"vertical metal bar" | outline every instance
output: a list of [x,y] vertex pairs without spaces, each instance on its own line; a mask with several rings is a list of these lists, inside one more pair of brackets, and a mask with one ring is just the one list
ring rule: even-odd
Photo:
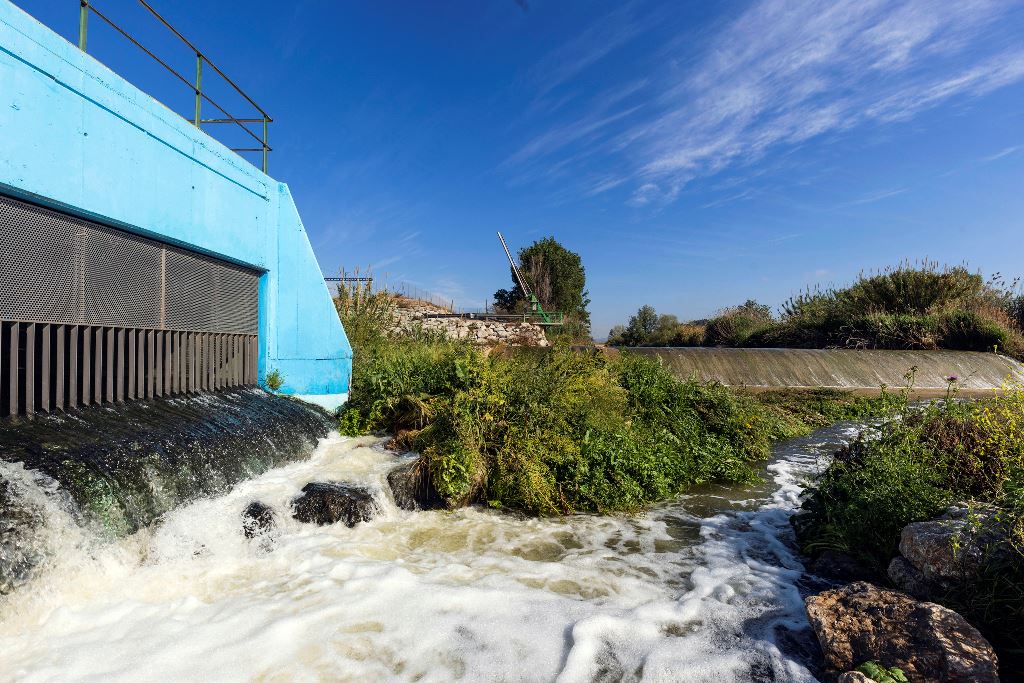
[[164,354],[163,358],[164,364],[164,373],[163,377],[164,383],[164,395],[170,395],[172,387],[172,370],[173,366],[171,354],[171,339],[174,333],[168,332],[162,332],[164,344]]
[[81,331],[83,343],[83,348],[81,362],[82,386],[82,405],[90,405],[92,401],[91,385],[92,369],[92,330],[91,326],[82,326]]
[[63,411],[65,407],[65,399],[64,395],[65,385],[65,325],[58,325],[56,328],[56,338],[55,399],[55,409]]
[[9,332],[9,412],[12,417],[17,415],[19,411],[19,353],[20,331],[20,323],[12,322]]
[[136,379],[136,392],[135,397],[142,400],[146,395],[146,366],[145,362],[146,354],[146,333],[143,329],[136,332],[137,340]]
[[127,396],[128,400],[132,400],[136,398],[136,388],[137,376],[136,372],[137,364],[137,330],[127,330],[128,343],[127,362],[128,367],[127,390]]
[[203,59],[202,55],[197,52],[195,95],[195,103],[194,124],[197,128],[201,128],[201,99],[202,101],[201,90]]
[[213,348],[212,334],[205,334],[204,353],[204,359],[206,366],[204,375],[205,379],[205,389],[209,391],[213,389],[213,356],[212,352]]
[[40,383],[40,409],[44,412],[50,412],[51,367],[50,366],[50,340],[51,326],[45,323],[41,328]]
[[103,327],[97,327],[93,329],[95,334],[93,357],[94,376],[93,383],[93,394],[94,402],[100,405],[103,401],[103,376],[102,372],[103,366]]
[[154,396],[159,397],[163,395],[163,339],[164,333],[156,330],[155,335],[154,375]]
[[220,364],[220,335],[213,335],[209,342],[212,349],[211,358],[210,371],[213,376],[209,387],[215,391],[218,389],[217,382],[219,379],[217,371]]
[[27,416],[32,416],[35,410],[35,323],[28,323],[25,328],[26,332],[25,365],[25,412]]
[[235,335],[228,336],[229,358],[228,366],[229,368],[228,376],[229,382],[229,386],[235,386],[236,382],[236,378],[235,374],[236,370],[236,362],[237,358],[236,353],[236,339]]
[[123,328],[116,331],[117,337],[116,354],[117,360],[116,383],[116,402],[123,403],[125,399],[125,367],[126,361],[125,336],[126,332]]
[[114,403],[115,398],[114,379],[115,347],[115,332],[114,328],[107,328],[106,334],[106,403]]
[[262,172],[266,174],[268,167],[268,120],[265,115],[263,118],[262,153]]
[[76,325],[71,327],[69,338],[69,371],[68,404],[69,408],[76,408],[78,404],[79,370],[80,365],[79,358],[79,326]]
[[195,333],[189,331],[188,336],[189,360],[189,389],[190,393],[196,392],[197,388],[196,376],[197,368],[196,337]]
[[223,356],[222,335],[216,334],[214,337],[214,383],[213,388],[215,391],[220,389],[222,385],[222,360]]
[[89,12],[89,0],[80,0],[80,16],[79,39],[78,47],[81,51],[86,52],[87,40],[87,27]]
[[146,365],[145,396],[148,399],[153,397],[155,385],[155,339],[153,330],[148,330],[146,333],[147,346]]
[[178,331],[175,338],[175,354],[176,368],[175,375],[174,392],[180,394],[183,388],[183,383],[182,379],[184,364],[184,355],[183,351],[184,333]]

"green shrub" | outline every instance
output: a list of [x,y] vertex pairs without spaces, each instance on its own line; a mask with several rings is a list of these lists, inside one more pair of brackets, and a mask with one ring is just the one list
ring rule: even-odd
[[984,281],[980,274],[969,272],[965,267],[941,267],[935,262],[924,261],[916,264],[905,262],[873,275],[861,275],[853,285],[835,293],[836,304],[848,315],[864,315],[874,313],[917,315],[934,312],[969,301],[982,292]]
[[973,311],[959,310],[943,314],[938,322],[940,345],[945,348],[979,351],[991,351],[997,348],[1006,348],[1011,332],[993,320],[985,318]]
[[[453,507],[477,502],[534,514],[592,511],[635,510],[708,482],[748,482],[757,478],[757,463],[767,458],[774,440],[806,433],[814,423],[794,407],[801,399],[790,397],[788,407],[736,393],[720,385],[675,379],[656,359],[629,354],[609,358],[599,353],[573,351],[564,343],[551,350],[509,349],[488,354],[463,343],[431,339],[397,339],[357,349],[350,400],[341,417],[341,431],[349,435],[386,430],[400,435],[422,454],[438,493]],[[884,403],[819,395],[819,405],[864,402],[857,410],[878,409]]]
[[875,661],[869,661],[857,667],[856,671],[864,674],[870,679],[876,683],[909,683],[908,679],[902,670],[897,667],[892,667],[888,668],[881,664]]
[[264,386],[271,392],[276,392],[284,385],[284,378],[278,369],[271,369],[266,375],[264,379]]

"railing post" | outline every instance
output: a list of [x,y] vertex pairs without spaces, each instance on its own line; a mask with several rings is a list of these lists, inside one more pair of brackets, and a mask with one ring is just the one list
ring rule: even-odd
[[268,148],[267,144],[268,140],[268,121],[266,116],[264,114],[263,121],[262,150],[262,172],[266,174],[268,166]]
[[89,11],[89,0],[80,0],[80,16],[79,41],[78,46],[81,51],[86,52],[87,32],[87,27]]
[[197,128],[201,127],[201,86],[203,59],[202,55],[197,52],[195,91],[195,101],[194,124]]

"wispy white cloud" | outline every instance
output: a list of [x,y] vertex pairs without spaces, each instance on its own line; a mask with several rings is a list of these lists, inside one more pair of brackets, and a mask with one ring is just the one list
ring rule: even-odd
[[[652,207],[673,201],[690,182],[736,166],[748,166],[779,150],[793,149],[814,138],[845,133],[861,125],[883,126],[911,119],[925,111],[951,101],[966,102],[1024,79],[1024,47],[1012,40],[988,40],[1003,16],[1020,8],[1019,4],[997,0],[802,0],[758,0],[732,22],[724,25],[694,54],[676,55],[686,44],[671,40],[657,53],[663,63],[654,69],[639,65],[651,79],[638,91],[648,97],[641,105],[631,98],[628,107],[608,108],[598,96],[584,112],[563,118],[527,143],[508,162],[573,166],[577,144],[587,142],[586,167],[598,179],[580,190],[587,195],[632,183],[629,204]],[[632,13],[603,19],[543,62],[548,77],[540,87],[542,94],[549,94],[623,42],[636,39],[645,22]],[[594,174],[596,157],[604,160],[607,172]],[[533,178],[541,179],[544,172],[534,169]]]
[[842,203],[840,206],[848,207],[873,203],[895,196],[907,193],[910,188],[896,188],[879,191],[854,200]]
[[989,163],[1012,155],[1024,149],[1024,145],[1016,145],[1007,147],[991,155],[984,157],[980,160],[983,163]]
[[634,2],[627,2],[592,23],[577,36],[539,61],[531,70],[529,78],[537,83],[537,96],[541,97],[571,80],[641,34],[646,26],[635,17]]

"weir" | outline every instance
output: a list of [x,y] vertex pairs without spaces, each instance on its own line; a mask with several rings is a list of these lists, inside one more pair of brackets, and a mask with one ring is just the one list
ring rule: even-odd
[[1007,383],[1024,382],[1024,365],[1000,354],[959,351],[910,351],[876,350],[712,348],[696,347],[678,348],[640,347],[627,352],[659,357],[673,373],[682,378],[694,376],[703,381],[716,381],[728,386],[752,389],[801,388],[832,388],[875,393],[883,386],[898,388],[907,384],[905,375],[914,368],[914,388],[921,394],[945,393],[949,386],[948,378],[955,377],[958,389],[967,393],[990,393]]
[[279,391],[334,410],[346,400],[351,372],[351,350],[289,190],[203,132],[7,1],[0,2],[0,245],[0,417],[63,411],[77,407],[257,385],[273,372],[283,380]]

